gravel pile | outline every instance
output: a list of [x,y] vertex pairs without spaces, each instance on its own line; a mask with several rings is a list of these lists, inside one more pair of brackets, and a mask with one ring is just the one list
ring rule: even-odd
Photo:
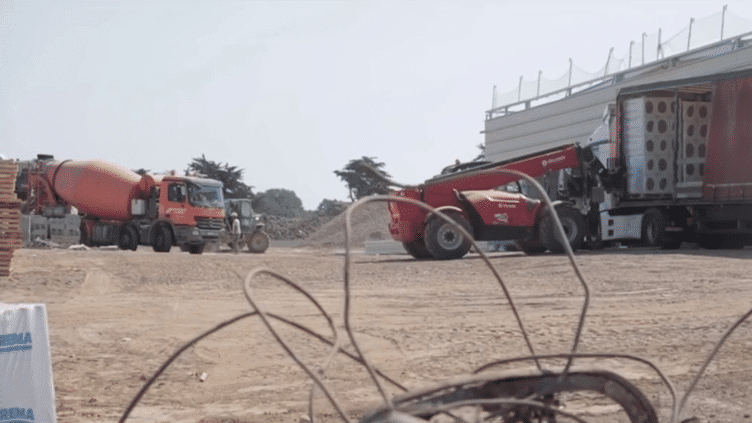
[[276,240],[298,240],[306,238],[316,231],[323,225],[334,218],[333,216],[312,214],[305,216],[292,218],[277,216],[264,216],[265,226],[265,230],[271,239]]
[[[297,241],[296,246],[303,247],[323,248],[344,247],[344,226],[346,213],[344,212],[334,216],[313,213],[300,217],[290,218],[278,216],[264,216],[265,230],[272,240]],[[351,247],[363,247],[366,240],[390,240],[391,236],[388,229],[390,218],[386,202],[372,202],[359,207],[352,215]]]
[[[351,220],[352,227],[350,246],[358,248],[363,247],[366,240],[390,240],[391,236],[389,232],[388,225],[391,219],[385,202],[372,202],[361,206],[352,213]],[[344,247],[344,235],[345,213],[343,212],[322,225],[313,233],[302,241],[300,247],[319,247],[323,248]]]

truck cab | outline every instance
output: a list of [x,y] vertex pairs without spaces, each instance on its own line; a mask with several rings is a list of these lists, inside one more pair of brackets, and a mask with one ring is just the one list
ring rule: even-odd
[[224,202],[222,186],[221,182],[205,178],[174,176],[164,176],[158,183],[158,191],[148,198],[150,209],[156,209],[157,218],[154,223],[148,219],[141,224],[139,229],[143,239],[151,239],[155,250],[162,251],[169,249],[167,245],[179,245],[185,250],[195,253],[201,252],[207,243],[218,241],[220,231],[224,228]]

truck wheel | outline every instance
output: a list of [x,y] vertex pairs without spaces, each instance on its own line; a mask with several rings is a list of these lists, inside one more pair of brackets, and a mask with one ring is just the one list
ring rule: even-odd
[[[471,244],[469,240],[452,224],[438,217],[433,217],[426,226],[425,241],[426,248],[434,259],[444,260],[461,258],[469,251]],[[444,213],[471,234],[474,233],[470,224],[460,213],[450,211]]]
[[248,242],[248,246],[249,250],[253,253],[264,253],[268,249],[269,243],[269,239],[268,235],[264,232],[259,231],[252,234]]
[[139,241],[138,238],[138,234],[135,228],[128,225],[121,228],[118,240],[118,247],[123,250],[131,250],[135,251],[137,249]]
[[403,242],[403,246],[409,255],[418,260],[428,259],[432,257],[431,253],[430,253],[426,247],[423,239],[412,242]]
[[667,223],[667,218],[665,214],[656,208],[650,208],[644,213],[642,220],[641,236],[643,245],[650,247],[662,247],[665,241],[666,235],[665,231]]
[[546,251],[546,248],[541,241],[539,237],[535,236],[530,238],[515,240],[515,245],[517,246],[518,250],[523,252],[528,255],[540,254]]
[[192,244],[188,246],[188,252],[191,254],[202,254],[204,250],[205,246],[205,244]]
[[[585,224],[582,216],[579,211],[571,207],[565,206],[556,207],[556,212],[560,220],[569,244],[573,251],[579,249],[582,245],[584,241]],[[549,250],[554,253],[564,253],[565,249],[559,240],[553,218],[547,210],[539,226],[538,234],[543,245]]]
[[166,226],[162,225],[156,229],[155,240],[153,246],[154,252],[169,252],[171,248],[172,244],[172,235],[170,229]]

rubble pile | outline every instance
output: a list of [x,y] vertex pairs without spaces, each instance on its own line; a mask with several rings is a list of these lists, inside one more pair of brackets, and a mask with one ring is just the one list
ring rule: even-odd
[[[264,216],[265,224],[265,230],[271,239],[299,241],[295,244],[301,247],[325,248],[344,247],[344,239],[345,207],[341,207],[329,214],[310,212],[301,217],[291,218],[270,215]],[[390,216],[385,202],[376,202],[363,205],[352,214],[352,225],[351,246],[362,247],[366,240],[386,240],[391,239],[388,226],[390,221]]]
[[[361,206],[351,214],[351,230],[350,245],[354,247],[363,247],[366,240],[390,240],[389,224],[391,219],[386,202],[371,202]],[[335,248],[344,247],[344,226],[346,213],[343,212],[323,224],[314,232],[301,242],[301,246],[308,247]]]
[[292,218],[286,217],[268,215],[264,216],[265,226],[265,232],[269,235],[270,239],[277,240],[298,240],[306,238],[319,229],[324,224],[332,219],[332,216],[311,213],[307,215]]
[[13,161],[5,160],[0,160],[0,277],[10,276],[10,265],[14,249],[22,248],[22,236],[20,228],[21,214],[19,209],[20,201],[15,194],[15,185],[18,168],[17,164]]

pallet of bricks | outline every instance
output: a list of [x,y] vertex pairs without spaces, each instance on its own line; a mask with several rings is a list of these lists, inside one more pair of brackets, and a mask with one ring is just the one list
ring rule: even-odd
[[15,194],[15,184],[18,166],[14,161],[6,160],[0,160],[0,277],[4,277],[9,276],[11,259],[15,249],[21,248],[22,244],[22,237],[20,227],[21,214],[19,209],[20,201]]

